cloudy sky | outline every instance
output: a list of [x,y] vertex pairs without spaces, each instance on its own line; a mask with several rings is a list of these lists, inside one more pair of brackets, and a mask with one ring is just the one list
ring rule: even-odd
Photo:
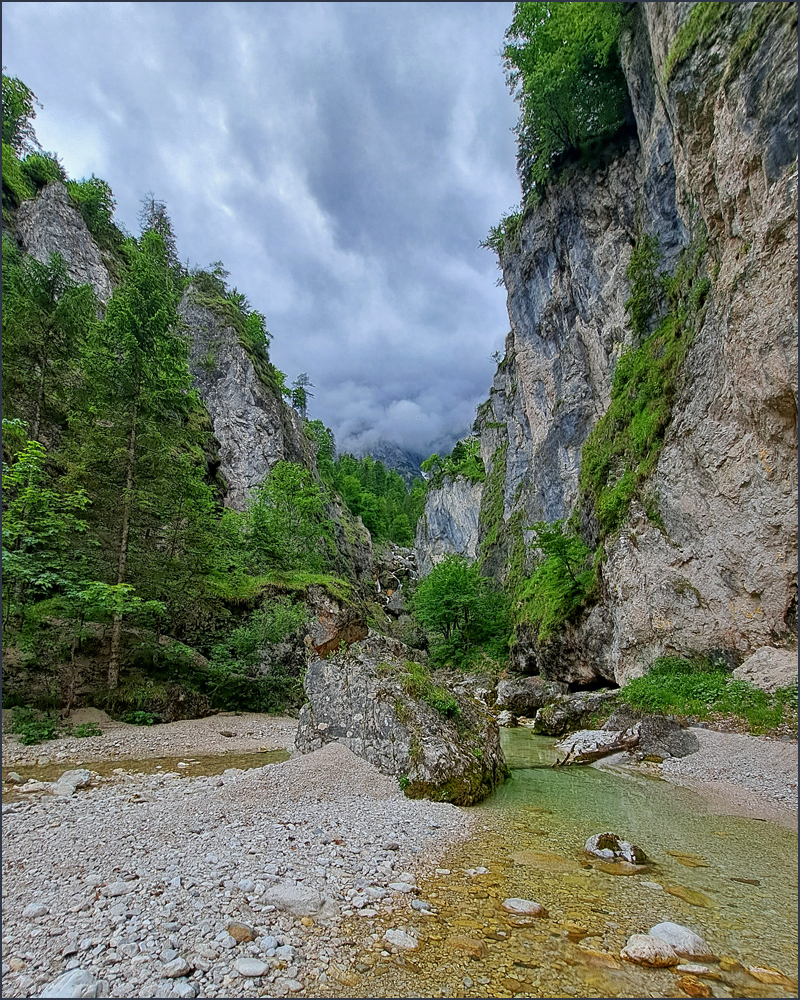
[[332,427],[341,448],[378,434],[424,455],[447,448],[470,427],[477,404],[487,396],[494,368],[489,356],[501,347],[509,325],[494,256],[477,244],[519,196],[512,129],[517,110],[506,89],[499,53],[513,3],[5,3],[2,8],[3,65],[32,89],[43,106],[34,122],[42,147],[59,154],[71,178],[95,174],[112,184],[119,220],[134,233],[140,198],[149,190],[167,203],[183,259],[202,266],[221,258],[235,286],[268,318],[273,360],[291,379],[304,370],[316,386],[309,414]]

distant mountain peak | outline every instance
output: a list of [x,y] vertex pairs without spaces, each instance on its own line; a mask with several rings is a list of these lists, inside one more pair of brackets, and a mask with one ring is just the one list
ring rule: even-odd
[[424,457],[401,447],[395,443],[385,439],[380,438],[371,442],[342,447],[340,451],[352,454],[357,458],[362,458],[368,455],[376,461],[380,461],[388,468],[397,471],[406,483],[410,485],[414,478],[422,478],[420,467]]

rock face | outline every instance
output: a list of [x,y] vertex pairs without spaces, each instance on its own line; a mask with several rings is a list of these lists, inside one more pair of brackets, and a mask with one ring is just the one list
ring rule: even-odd
[[272,467],[281,460],[294,461],[309,467],[314,463],[315,446],[304,434],[300,415],[284,403],[277,389],[269,385],[265,375],[266,359],[258,366],[241,342],[234,327],[210,309],[190,286],[184,293],[178,311],[191,336],[190,368],[199,394],[211,418],[215,438],[219,443],[220,471],[229,485],[225,503],[236,510],[243,510],[250,492],[264,481]]
[[510,711],[513,715],[533,718],[538,710],[559,696],[566,694],[568,689],[565,683],[547,681],[540,677],[509,678],[499,681],[497,685],[496,703],[497,709]]
[[781,687],[786,687],[797,682],[798,672],[797,651],[780,649],[769,647],[761,647],[732,672],[735,679],[747,681],[768,692],[773,692]]
[[[658,236],[663,270],[674,275],[682,248],[706,243],[701,272],[710,283],[679,378],[671,418],[653,472],[617,530],[605,539],[598,602],[546,644],[521,633],[513,655],[519,671],[584,685],[639,676],[660,655],[721,652],[738,664],[752,651],[796,633],[797,309],[797,8],[788,4],[738,4],[666,75],[667,58],[694,3],[636,4],[620,48],[638,134],[617,141],[601,168],[574,166],[525,214],[517,245],[505,247],[501,260],[512,329],[487,402],[477,412],[485,469],[478,545],[485,573],[504,578],[513,552],[525,541],[525,570],[531,571],[533,554],[526,525],[570,516],[576,509],[583,445],[609,404],[616,361],[634,342],[624,305],[632,290],[625,272],[639,233]],[[459,526],[470,520],[461,498],[451,526],[447,524],[448,488],[429,492],[428,509],[437,514],[439,552],[464,545]],[[590,547],[598,542],[592,511],[582,510],[579,519]]]
[[368,637],[345,651],[309,663],[304,685],[308,701],[300,713],[296,744],[302,752],[311,752],[332,741],[339,741],[385,773],[398,777],[410,797],[426,797],[466,805],[483,800],[508,774],[500,746],[498,727],[483,705],[460,694],[445,694],[439,678],[431,677],[422,664],[408,664],[420,653],[370,630]]
[[592,717],[605,709],[609,702],[613,703],[616,698],[616,692],[608,690],[599,690],[558,696],[555,700],[551,700],[537,711],[534,720],[534,732],[547,735],[561,735],[569,731],[586,728],[592,722]]
[[26,252],[42,263],[49,263],[50,255],[58,252],[65,260],[69,277],[78,283],[92,285],[100,302],[106,304],[113,292],[111,280],[101,252],[95,243],[79,211],[72,201],[66,188],[61,182],[54,182],[45,186],[39,198],[23,201],[16,214],[15,226],[20,243]]
[[451,554],[459,554],[473,561],[476,557],[479,538],[479,513],[483,483],[472,482],[460,476],[453,479],[446,476],[441,489],[431,490],[427,493],[425,509],[417,524],[415,548],[420,576],[426,576],[436,564]]

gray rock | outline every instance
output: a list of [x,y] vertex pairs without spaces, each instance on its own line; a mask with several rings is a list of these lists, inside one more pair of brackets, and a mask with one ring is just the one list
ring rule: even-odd
[[642,865],[647,863],[648,859],[644,851],[638,847],[610,832],[592,835],[585,843],[584,850],[586,854],[606,860],[624,860],[631,864]]
[[118,897],[129,893],[136,888],[136,882],[117,881],[106,886],[101,890],[102,894],[108,897]]
[[270,968],[266,963],[254,958],[243,957],[236,960],[234,967],[243,977],[253,978],[263,976]]
[[22,913],[23,918],[33,919],[47,915],[49,913],[49,909],[44,905],[35,903],[31,903],[25,907]]
[[95,978],[90,972],[80,969],[75,969],[65,973],[56,980],[45,987],[39,995],[40,998],[96,998],[102,996],[102,983]]
[[166,978],[172,979],[187,976],[191,973],[192,968],[188,962],[182,957],[177,957],[164,965],[160,974]]
[[606,708],[607,704],[616,700],[616,692],[609,690],[598,690],[587,692],[580,692],[570,695],[561,695],[537,711],[534,720],[534,732],[549,735],[560,735],[573,730],[585,729],[595,714]]
[[184,979],[178,979],[173,984],[170,996],[178,998],[193,998],[197,996],[197,987],[193,984]]
[[[414,651],[400,642],[370,631],[366,639],[349,647],[348,651],[312,661],[306,670],[305,689],[308,700],[301,710],[296,738],[296,747],[307,753],[333,741],[340,742],[384,772],[405,779],[406,793],[413,797],[432,796],[465,805],[482,800],[508,774],[500,746],[498,726],[483,705],[460,694],[452,694],[459,713],[459,726],[425,701],[412,696],[402,678],[408,678],[407,663],[417,657]],[[452,690],[453,682],[443,674],[430,680]]]
[[517,719],[509,710],[501,710],[497,716],[497,724],[502,727],[514,727],[518,724]]
[[476,559],[480,532],[479,514],[483,484],[479,482],[472,482],[460,476],[454,479],[446,477],[441,489],[429,489],[426,495],[425,509],[417,524],[415,548],[420,577],[428,575],[433,567],[450,554],[460,554],[471,561]]
[[789,686],[793,683],[797,683],[798,671],[797,651],[764,646],[758,649],[733,671],[733,677],[738,680],[746,681],[763,690],[771,693],[780,688]]
[[699,743],[696,734],[690,730],[681,726],[677,719],[659,714],[645,714],[637,711],[626,705],[622,705],[614,711],[603,727],[607,731],[623,730],[627,731],[637,727],[639,735],[638,753],[642,755],[681,758],[698,751]]
[[568,690],[567,684],[557,681],[549,681],[539,676],[515,677],[498,681],[496,708],[507,710],[517,716],[533,718],[539,708],[555,700],[559,696],[567,694]]
[[659,938],[648,935],[634,934],[628,938],[626,945],[620,952],[620,956],[634,963],[652,967],[666,967],[679,965],[680,960],[673,948],[666,942]]
[[297,917],[322,915],[331,909],[331,904],[327,902],[313,889],[300,885],[294,885],[290,883],[277,883],[267,887],[260,901],[265,905],[272,905]]
[[503,909],[510,913],[515,915],[526,916],[543,917],[547,916],[547,911],[540,903],[530,900],[516,897],[512,897],[504,900],[501,905]]
[[18,773],[14,771],[10,771],[4,779],[6,783],[19,785],[23,783],[23,779],[21,777]]
[[673,948],[678,955],[689,958],[703,960],[716,960],[715,954],[703,938],[683,925],[668,921],[659,923],[650,929],[649,934],[654,937],[664,941]]
[[409,932],[399,928],[388,928],[383,935],[383,940],[390,948],[394,948],[403,951],[410,951],[418,949],[419,942],[416,936]]
[[106,303],[113,293],[111,280],[100,251],[94,241],[79,211],[72,201],[65,186],[58,181],[46,186],[38,198],[22,202],[18,210],[15,225],[25,251],[42,263],[49,263],[51,253],[59,253],[65,260],[69,277],[78,283],[92,285],[100,302]]
[[91,772],[86,769],[78,769],[64,772],[55,783],[51,786],[51,793],[60,796],[67,797],[71,797],[78,788],[88,787],[91,783]]

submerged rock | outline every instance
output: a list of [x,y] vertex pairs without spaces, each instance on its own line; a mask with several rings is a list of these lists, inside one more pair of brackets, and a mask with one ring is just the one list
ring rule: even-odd
[[426,797],[465,806],[483,800],[509,773],[500,747],[498,726],[483,704],[452,689],[447,675],[433,675],[425,665],[413,660],[421,654],[398,641],[371,631],[366,639],[328,657],[311,661],[306,672],[305,689],[308,701],[300,713],[296,744],[301,751],[310,752],[332,741],[340,742],[385,773],[397,777],[409,797]]
[[716,956],[705,940],[687,927],[670,921],[658,923],[650,929],[649,934],[664,941],[672,947],[676,953],[684,957],[696,959],[715,960]]
[[635,934],[630,936],[625,946],[620,953],[621,957],[637,964],[655,967],[668,967],[678,965],[680,960],[677,954],[671,946],[661,939],[649,935]]
[[501,905],[502,908],[511,914],[524,916],[547,917],[547,909],[539,903],[535,901],[519,898],[506,898]]

